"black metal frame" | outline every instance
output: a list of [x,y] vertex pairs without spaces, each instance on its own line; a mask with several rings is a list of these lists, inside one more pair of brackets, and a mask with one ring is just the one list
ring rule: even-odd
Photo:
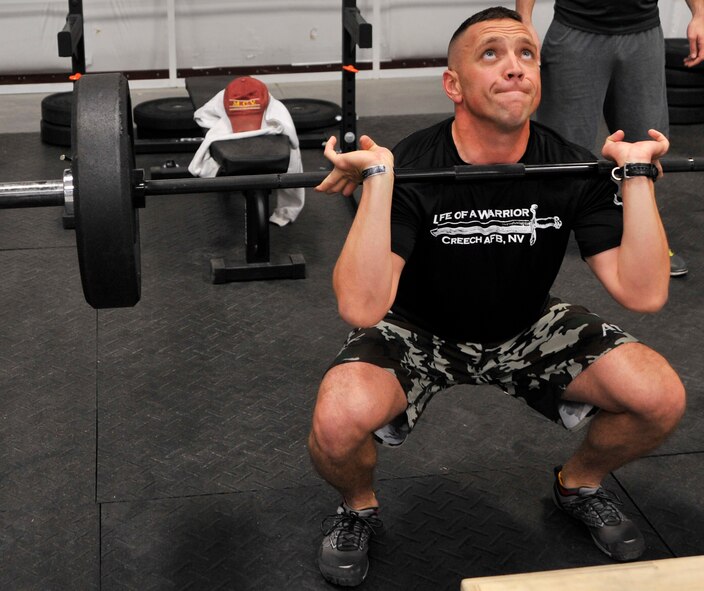
[[60,57],[71,57],[72,61],[72,74],[84,74],[86,69],[85,60],[84,33],[84,26],[82,0],[68,0],[68,13],[64,27],[58,34],[57,38],[58,44],[58,53]]
[[342,115],[340,130],[340,149],[344,152],[349,152],[357,149],[357,139],[356,90],[355,86],[356,74],[356,46],[363,48],[372,48],[372,26],[364,20],[356,4],[356,0],[343,0],[342,5]]

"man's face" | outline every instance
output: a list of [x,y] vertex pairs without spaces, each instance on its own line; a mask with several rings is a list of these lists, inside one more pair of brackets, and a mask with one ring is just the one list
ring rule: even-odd
[[483,21],[471,26],[453,43],[448,60],[448,70],[445,75],[446,90],[455,103],[464,105],[471,116],[492,122],[507,130],[522,127],[536,108],[540,99],[540,76],[538,62],[538,51],[527,28],[520,22],[509,19]]

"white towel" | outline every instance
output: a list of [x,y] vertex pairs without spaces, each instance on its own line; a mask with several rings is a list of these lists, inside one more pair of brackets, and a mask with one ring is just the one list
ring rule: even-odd
[[[270,95],[269,104],[264,114],[261,129],[252,131],[233,133],[230,121],[226,114],[223,101],[224,89],[194,113],[194,119],[198,125],[209,130],[187,169],[193,176],[204,177],[215,177],[220,167],[210,155],[209,148],[213,141],[244,138],[265,135],[277,135],[284,134],[288,137],[291,150],[287,173],[299,173],[303,171],[301,155],[296,130],[289,112],[281,102]],[[283,226],[295,220],[304,206],[305,192],[303,188],[275,189],[276,207],[269,219],[272,223]]]

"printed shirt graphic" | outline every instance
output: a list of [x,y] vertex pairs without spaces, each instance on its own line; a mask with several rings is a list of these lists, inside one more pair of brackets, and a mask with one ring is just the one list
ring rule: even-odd
[[[536,178],[438,183],[399,184],[395,187],[392,208],[392,250],[406,261],[392,311],[433,334],[455,340],[488,343],[503,341],[528,327],[542,312],[573,232],[583,258],[620,245],[622,226],[622,209],[614,200],[615,184],[606,177],[574,177]],[[452,118],[407,137],[394,149],[395,167],[425,169],[450,167],[463,164],[452,141],[451,128]],[[530,141],[521,162],[528,164],[591,161],[597,158],[537,123],[531,123]]]
[[530,208],[517,208],[501,210],[490,209],[470,210],[463,210],[438,214],[434,216],[435,227],[430,232],[433,237],[440,237],[443,244],[484,244],[495,243],[499,244],[522,243],[526,236],[530,236],[529,245],[535,244],[537,230],[544,228],[561,228],[562,222],[558,216],[542,218],[537,218],[536,213],[538,208],[538,204],[531,204]]

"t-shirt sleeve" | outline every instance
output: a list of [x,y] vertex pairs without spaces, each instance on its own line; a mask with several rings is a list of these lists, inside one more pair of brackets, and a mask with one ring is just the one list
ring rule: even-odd
[[412,185],[402,185],[394,188],[391,212],[391,248],[393,252],[408,261],[414,248],[419,227],[420,214],[416,205],[420,196],[416,188]]
[[588,179],[583,185],[579,209],[576,215],[574,226],[574,233],[583,259],[592,256],[620,245],[623,228],[623,213],[620,199],[617,195],[617,187],[609,178],[601,177],[597,179]]

